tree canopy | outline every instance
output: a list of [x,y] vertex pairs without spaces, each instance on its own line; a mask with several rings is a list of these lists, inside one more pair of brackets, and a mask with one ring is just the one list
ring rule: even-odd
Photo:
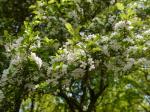
[[150,110],[150,29],[150,0],[30,0],[22,0],[21,2],[18,0],[2,0],[0,3],[0,57],[0,111],[3,112],[149,112]]

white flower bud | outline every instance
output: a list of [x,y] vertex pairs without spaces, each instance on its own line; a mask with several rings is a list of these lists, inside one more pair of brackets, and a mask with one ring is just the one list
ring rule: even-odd
[[38,55],[37,57],[36,54],[31,52],[31,59],[35,61],[35,62],[38,66],[40,69],[42,65],[42,61],[40,57],[39,59]]

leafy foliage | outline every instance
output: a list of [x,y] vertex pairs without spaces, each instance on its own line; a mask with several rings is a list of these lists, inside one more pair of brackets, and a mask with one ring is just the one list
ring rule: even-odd
[[[5,30],[3,37],[0,41],[0,47],[2,47],[0,54],[1,61],[0,66],[1,73],[0,80],[0,111],[5,112],[17,112],[21,111],[26,112],[48,112],[52,111],[57,112],[114,112],[129,112],[142,111],[146,112],[150,111],[150,89],[149,91],[150,81],[149,69],[150,63],[150,53],[149,55],[150,43],[149,39],[150,33],[150,26],[149,28],[150,18],[149,12],[150,6],[150,2],[147,0],[137,0],[133,1],[129,0],[122,0],[118,1],[112,0],[49,0],[38,0],[28,9],[33,10],[32,15],[35,15],[31,19],[27,19],[21,27],[21,31],[14,35],[10,32]],[[10,22],[5,24],[9,26]]]

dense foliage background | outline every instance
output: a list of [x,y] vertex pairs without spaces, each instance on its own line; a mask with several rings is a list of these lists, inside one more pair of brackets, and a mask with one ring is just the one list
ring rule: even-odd
[[0,3],[0,112],[149,112],[150,110],[150,0],[20,0],[1,0]]

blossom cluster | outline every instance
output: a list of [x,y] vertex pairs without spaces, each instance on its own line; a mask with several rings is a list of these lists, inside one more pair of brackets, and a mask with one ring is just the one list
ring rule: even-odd
[[116,18],[116,16],[112,15],[114,16],[109,16],[108,21],[108,23],[112,24],[115,20]]
[[145,31],[144,30],[144,35],[150,35],[150,29]]
[[4,45],[6,52],[10,52],[10,51],[19,47],[24,38],[23,37],[19,37],[19,38],[15,40],[15,41],[11,43],[6,43],[8,44]]
[[[52,74],[50,75],[55,79],[52,81],[56,81],[58,78],[67,76],[69,74],[76,79],[82,77],[84,74],[85,76],[85,71],[91,71],[95,69],[95,64],[94,60],[90,54],[88,52],[87,47],[87,43],[95,38],[95,35],[91,34],[90,35],[86,35],[82,32],[81,31],[81,35],[84,36],[83,41],[77,42],[76,45],[73,46],[71,42],[69,41],[64,44],[63,47],[59,48],[58,53],[57,52],[56,56],[52,56],[50,57],[52,61],[51,62],[51,66],[48,68],[47,73],[48,75]],[[55,73],[55,77],[54,75]],[[57,76],[59,77],[56,77]]]
[[115,31],[119,31],[118,30],[126,28],[128,30],[132,29],[131,22],[129,21],[119,21],[119,22],[115,24],[114,29]]
[[135,59],[133,58],[129,58],[128,60],[127,58],[127,62],[123,68],[123,71],[126,71],[131,69],[135,62]]
[[39,58],[36,54],[31,52],[31,59],[35,61],[36,65],[37,64],[40,69],[42,65],[42,61],[41,58]]

